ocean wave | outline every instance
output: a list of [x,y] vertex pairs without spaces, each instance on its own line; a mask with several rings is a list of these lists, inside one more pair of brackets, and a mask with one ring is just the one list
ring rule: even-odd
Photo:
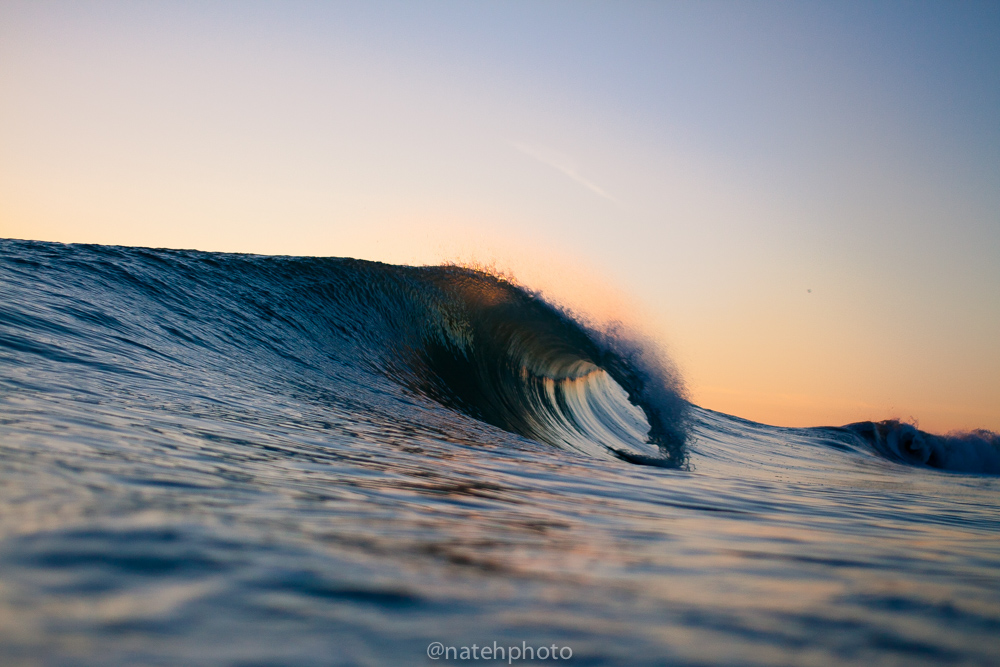
[[437,289],[429,328],[432,333],[407,361],[419,361],[423,367],[418,388],[445,404],[488,423],[535,440],[596,455],[611,455],[631,462],[672,467],[684,466],[688,408],[677,376],[664,366],[653,366],[644,348],[617,332],[592,330],[545,302],[539,296],[492,275],[459,267],[434,267],[421,272]]
[[[352,259],[272,257],[181,251],[8,242],[9,268],[21,274],[22,304],[42,303],[61,290],[66,300],[50,309],[0,312],[0,325],[8,324],[9,345],[34,350],[44,356],[95,365],[103,358],[154,354],[156,358],[118,370],[151,373],[164,360],[207,368],[252,368],[275,382],[294,381],[297,367],[320,368],[337,386],[370,386],[387,382],[486,423],[539,442],[595,456],[670,467],[684,466],[687,406],[676,374],[650,360],[650,352],[619,333],[588,328],[534,294],[495,275],[460,267],[406,267]],[[39,299],[32,281],[43,275],[66,286]]]
[[923,431],[911,424],[897,420],[887,420],[879,422],[861,422],[844,426],[845,430],[857,436],[876,453],[892,460],[912,465],[917,465],[958,472],[1000,474],[1000,435],[987,430],[977,430],[938,435]]

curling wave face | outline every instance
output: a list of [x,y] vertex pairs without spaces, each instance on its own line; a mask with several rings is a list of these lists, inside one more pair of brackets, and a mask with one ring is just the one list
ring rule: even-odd
[[423,269],[416,275],[434,285],[429,334],[425,331],[417,354],[403,360],[412,371],[416,360],[421,363],[417,388],[434,398],[477,419],[532,439],[589,454],[669,467],[683,466],[688,404],[683,400],[676,377],[665,369],[644,367],[637,348],[625,353],[623,342],[588,330],[535,296],[492,276],[460,268]]

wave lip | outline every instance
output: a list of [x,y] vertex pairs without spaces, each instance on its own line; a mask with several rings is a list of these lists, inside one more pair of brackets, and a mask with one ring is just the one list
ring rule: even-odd
[[1000,435],[984,429],[940,435],[933,434],[920,430],[915,426],[898,420],[887,420],[879,422],[859,422],[843,427],[861,438],[867,445],[886,458],[913,465],[921,465],[954,472],[1000,474]]
[[531,293],[486,273],[457,267],[436,267],[423,270],[440,291],[421,349],[406,364],[421,366],[418,389],[441,403],[480,420],[531,439],[605,458],[612,457],[635,463],[672,467],[686,466],[687,404],[674,374],[644,362],[643,347],[626,343],[624,338],[591,331]]

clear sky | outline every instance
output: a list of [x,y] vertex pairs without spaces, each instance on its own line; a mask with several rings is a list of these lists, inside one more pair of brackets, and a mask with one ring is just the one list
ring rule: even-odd
[[1000,2],[962,2],[406,2],[390,3],[0,2],[0,237],[282,254],[353,256],[393,262],[488,261],[590,316],[628,318],[668,349],[700,405],[771,423],[804,426],[901,416],[931,430],[1000,428]]

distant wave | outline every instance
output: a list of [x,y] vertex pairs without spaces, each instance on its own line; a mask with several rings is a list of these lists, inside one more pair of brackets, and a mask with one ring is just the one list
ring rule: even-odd
[[896,420],[887,420],[879,422],[861,422],[848,425],[843,428],[858,436],[877,453],[892,460],[914,465],[925,465],[930,467],[958,472],[970,472],[1000,474],[1000,435],[986,430],[976,430],[968,432],[937,435],[922,431],[910,424]]

